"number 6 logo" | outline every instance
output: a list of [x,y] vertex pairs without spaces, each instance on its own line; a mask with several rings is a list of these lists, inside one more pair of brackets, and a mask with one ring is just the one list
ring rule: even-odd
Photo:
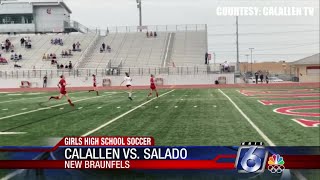
[[254,145],[256,146],[243,146],[239,147],[235,164],[235,166],[239,173],[260,173],[264,172],[267,158],[268,151],[262,146],[258,146]]
[[[248,151],[245,154],[241,161],[241,165],[244,170],[250,173],[258,171],[260,168],[262,163],[261,162],[261,158],[258,156],[254,154],[254,153],[257,148],[257,146],[253,146],[255,147],[250,147]],[[251,166],[248,165],[249,161],[251,161],[250,163],[254,164],[255,165]]]

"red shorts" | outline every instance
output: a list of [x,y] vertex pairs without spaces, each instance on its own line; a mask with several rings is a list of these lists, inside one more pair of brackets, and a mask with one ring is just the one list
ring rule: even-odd
[[67,91],[65,90],[60,90],[60,94],[66,95],[67,93]]
[[96,87],[97,86],[95,82],[93,85],[93,87]]
[[156,86],[153,84],[151,84],[150,87],[153,91],[154,90],[156,89]]

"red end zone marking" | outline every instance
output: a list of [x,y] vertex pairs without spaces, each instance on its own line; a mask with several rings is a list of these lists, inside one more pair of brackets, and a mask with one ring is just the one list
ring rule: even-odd
[[320,95],[320,93],[313,93],[309,94],[298,94],[284,95],[272,96],[274,95],[270,96],[262,96],[258,98],[264,99],[271,98],[276,98],[274,99],[279,98],[294,98],[309,97],[319,97]]
[[292,93],[303,92],[314,91],[314,89],[298,89],[296,90],[292,89],[276,90],[264,90],[266,89],[262,90],[245,90],[243,89],[239,91],[242,93],[247,93],[251,94],[250,93],[254,94],[258,93],[256,94],[265,94],[276,93],[283,94]]
[[299,116],[312,117],[320,117],[320,113],[303,112],[291,112],[293,111],[301,109],[320,109],[320,105],[306,105],[302,106],[298,106],[284,107],[278,108],[273,111],[280,114],[295,116]]
[[298,104],[313,103],[320,103],[320,102],[319,98],[318,100],[259,100],[257,101],[264,105],[271,106],[269,105],[284,104]]
[[305,127],[319,127],[320,123],[320,120],[314,120],[298,119],[292,119],[292,120]]

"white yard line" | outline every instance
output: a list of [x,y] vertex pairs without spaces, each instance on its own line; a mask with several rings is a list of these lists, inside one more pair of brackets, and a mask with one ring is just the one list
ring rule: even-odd
[[264,131],[261,131],[259,127],[257,127],[247,115],[235,104],[233,100],[220,89],[219,88],[220,93],[222,93],[234,106],[240,113],[249,123],[258,133],[270,146],[276,146],[270,139],[270,138],[266,136],[263,132]]
[[[49,98],[50,95],[45,96],[36,97],[28,98],[22,98],[13,100],[5,101],[1,101],[0,104],[4,103],[8,103],[17,101],[28,100],[32,99],[45,98]],[[86,92],[87,91],[81,91],[81,92],[67,93],[70,94],[74,94]]]
[[[47,110],[52,108],[61,106],[69,104],[70,103],[61,103],[63,104],[59,104],[43,108],[41,108],[29,111],[19,113],[7,116],[1,117],[0,116],[0,120],[2,120],[18,116],[28,114],[35,112],[41,111],[43,110]],[[94,99],[102,97],[106,97],[104,96],[96,96],[94,97],[86,98],[73,101],[75,104],[75,102],[79,102],[87,100]]]
[[0,132],[0,135],[12,135],[21,134],[25,134],[28,132]]
[[[121,118],[134,111],[147,104],[156,99],[158,98],[154,98],[152,99],[151,99],[130,110],[111,120],[88,132],[82,135],[83,136],[88,136],[96,132],[105,127]],[[165,93],[160,95],[159,98],[174,91],[175,90],[170,90],[172,91],[169,91]]]

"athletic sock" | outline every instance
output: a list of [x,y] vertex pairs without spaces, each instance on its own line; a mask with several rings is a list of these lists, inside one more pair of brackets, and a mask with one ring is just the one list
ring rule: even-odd
[[71,102],[72,101],[68,99],[69,104],[72,106],[73,106],[75,105]]
[[156,93],[157,98],[158,97],[158,93]]
[[49,100],[54,99],[59,99],[59,97],[57,96],[51,96]]
[[97,90],[96,92],[97,96],[99,96],[99,92]]

